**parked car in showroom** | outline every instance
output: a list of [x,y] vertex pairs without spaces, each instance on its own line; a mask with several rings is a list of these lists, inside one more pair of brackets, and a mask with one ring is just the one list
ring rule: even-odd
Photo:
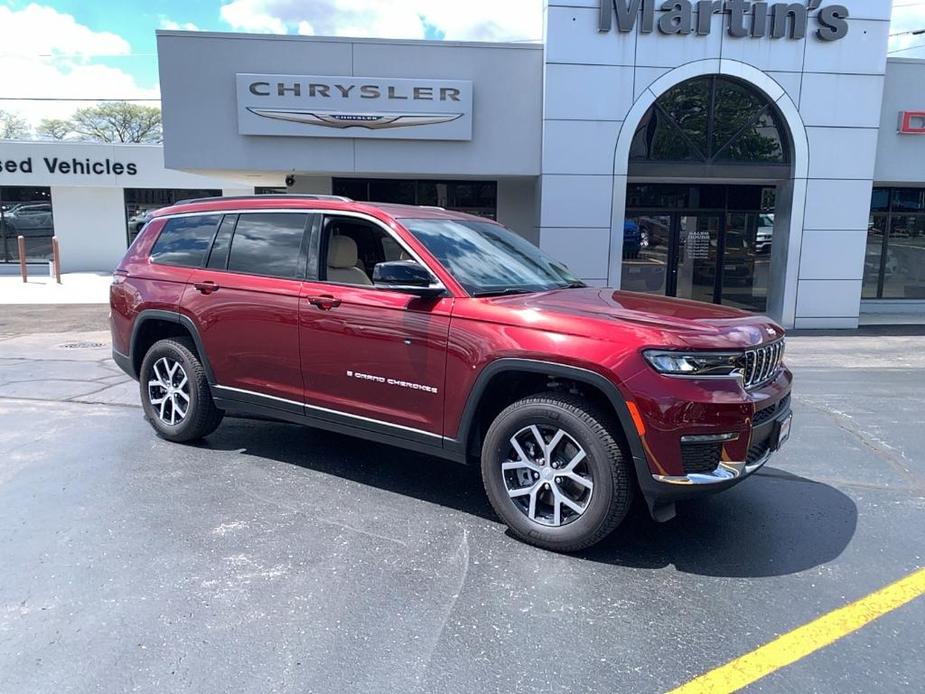
[[760,468],[789,436],[791,373],[783,364],[784,331],[768,318],[709,304],[589,287],[522,237],[489,220],[439,208],[365,203],[313,195],[192,200],[154,212],[115,272],[111,293],[113,359],[138,381],[145,415],[159,436],[179,443],[211,435],[225,416],[268,418],[313,426],[479,466],[491,506],[519,538],[548,549],[571,552],[599,542],[621,523],[638,494],[658,521],[672,518],[676,501],[728,488]]

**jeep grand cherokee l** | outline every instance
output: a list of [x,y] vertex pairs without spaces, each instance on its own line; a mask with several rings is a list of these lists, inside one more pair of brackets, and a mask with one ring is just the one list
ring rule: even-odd
[[139,381],[144,414],[160,437],[182,443],[211,434],[225,415],[275,419],[304,424],[480,466],[485,488],[494,510],[520,539],[554,550],[574,551],[599,541],[620,524],[638,493],[658,521],[672,518],[675,500],[728,488],[763,465],[789,435],[791,373],[783,366],[783,330],[766,318],[716,305],[589,287],[520,236],[489,220],[437,208],[363,203],[317,196],[272,196],[188,201],[153,213],[114,274],[111,292],[113,355],[120,366]]

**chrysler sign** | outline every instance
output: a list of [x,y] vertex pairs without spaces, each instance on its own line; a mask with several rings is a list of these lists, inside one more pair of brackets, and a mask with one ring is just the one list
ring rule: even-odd
[[615,16],[617,31],[630,32],[638,24],[640,33],[651,33],[656,29],[663,34],[695,35],[704,36],[711,33],[713,15],[725,15],[726,30],[729,36],[739,38],[804,39],[810,24],[810,12],[817,11],[813,18],[816,36],[823,41],[835,41],[847,35],[849,11],[844,5],[836,4],[822,6],[822,0],[805,0],[801,2],[752,2],[746,0],[599,0],[599,32],[610,32]]
[[470,140],[472,127],[472,82],[448,80],[238,73],[236,77],[239,134],[251,135],[356,138],[449,140]]

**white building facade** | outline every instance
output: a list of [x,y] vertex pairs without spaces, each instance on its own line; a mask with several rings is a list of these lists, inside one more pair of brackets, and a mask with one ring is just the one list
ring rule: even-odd
[[[0,207],[5,207],[3,185],[48,186],[67,269],[111,269],[131,238],[133,221],[149,208],[198,194],[282,191],[344,195],[353,199],[443,206],[497,219],[532,240],[591,284],[718,303],[769,314],[789,328],[852,328],[863,312],[925,313],[925,60],[887,60],[890,0],[804,0],[797,2],[606,0],[547,0],[543,44],[508,44],[173,32],[157,32],[165,147],[83,151],[91,145],[0,143],[0,160],[17,161],[35,149],[33,174],[0,169]],[[148,163],[135,174],[38,174],[43,157],[125,159],[129,154]],[[29,210],[12,210],[13,227]]]

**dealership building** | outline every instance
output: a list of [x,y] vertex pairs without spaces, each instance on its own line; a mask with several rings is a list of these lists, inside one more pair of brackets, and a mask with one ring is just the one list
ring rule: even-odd
[[[925,313],[925,61],[887,57],[891,1],[718,2],[630,0],[548,0],[542,45],[173,32],[157,33],[165,140],[163,148],[45,143],[0,143],[0,202],[4,240],[44,210],[62,245],[65,269],[109,269],[125,249],[145,209],[186,197],[272,190],[341,195],[355,199],[442,206],[496,219],[533,241],[590,284],[715,302],[770,314],[788,327],[851,328],[864,313]],[[48,158],[69,164],[49,172]],[[17,165],[31,158],[30,172]],[[16,260],[6,246],[3,259]]]

